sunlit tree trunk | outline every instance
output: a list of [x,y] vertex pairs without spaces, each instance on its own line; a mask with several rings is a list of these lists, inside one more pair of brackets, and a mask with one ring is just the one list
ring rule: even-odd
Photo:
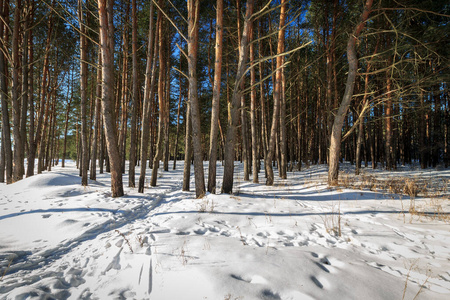
[[198,100],[197,74],[196,72],[197,64],[199,21],[199,0],[188,0],[187,6],[188,8],[188,30],[189,34],[188,39],[188,54],[189,86],[189,101],[191,105],[192,142],[193,146],[194,164],[195,189],[197,198],[203,197],[205,190],[202,147],[201,138],[200,110]]
[[183,180],[183,185],[182,190],[185,191],[189,191],[190,189],[190,173],[192,154],[192,137],[191,114],[191,110],[190,105],[191,107],[190,101],[187,101],[186,106],[186,111],[185,124],[186,128],[185,145],[185,157],[184,161]]
[[[4,43],[6,35],[5,32],[5,25],[3,21],[8,13],[7,7],[9,6],[8,0],[4,2],[0,3],[0,14],[2,17],[0,21],[0,93],[2,113],[2,138],[1,142],[2,152],[4,152],[4,166],[0,170],[2,176],[6,170],[6,183],[9,184],[13,182],[12,172],[13,170],[13,157],[11,141],[11,133],[8,103],[7,80],[7,63],[4,54],[6,51],[6,46]],[[0,182],[4,182],[4,178],[3,180]]]
[[[176,136],[175,140],[174,153],[173,170],[176,170],[176,166],[178,151],[179,132],[180,126],[179,127],[181,107],[182,97],[182,89],[181,78],[182,76],[180,72],[179,77],[179,96],[177,112],[177,119]],[[181,69],[181,58],[182,54],[180,51],[180,71]]]
[[111,41],[113,28],[110,23],[108,17],[112,18],[111,12],[113,3],[107,0],[98,0],[98,4],[100,27],[100,39],[102,58],[102,112],[105,128],[105,134],[109,160],[111,169],[111,188],[113,197],[120,197],[124,195],[122,179],[122,171],[121,160],[118,147],[116,130],[115,125],[113,96],[114,94],[114,81],[112,69],[113,69],[113,49],[112,45],[113,41]]
[[[101,104],[101,85],[102,73],[100,67],[97,70],[96,90],[95,92],[95,102],[93,98],[95,104],[94,127],[94,132],[92,140],[91,151],[90,180],[96,180],[96,165],[99,135],[101,132],[100,126],[101,122],[100,118]],[[99,48],[98,53],[98,65],[101,66],[102,62],[101,61],[101,52]]]
[[24,163],[25,153],[27,146],[27,118],[29,99],[30,98],[29,93],[28,62],[29,64],[28,57],[29,53],[28,49],[29,23],[30,18],[29,11],[29,4],[25,2],[23,9],[23,25],[22,56],[22,89],[21,120],[20,129],[22,141],[21,158],[20,169],[21,179],[25,173]]
[[[156,186],[157,182],[157,173],[159,166],[159,164],[163,154],[164,133],[165,109],[165,101],[164,97],[165,91],[164,87],[165,69],[165,50],[164,44],[165,40],[163,35],[164,33],[164,29],[163,20],[161,20],[158,25],[159,25],[158,29],[159,53],[159,63],[158,96],[159,115],[158,122],[158,129],[156,146],[156,150],[155,154],[153,158],[153,165],[150,186]],[[160,0],[159,5],[164,3]]]
[[367,0],[365,4],[363,13],[362,13],[360,22],[356,27],[354,31],[350,36],[347,45],[347,56],[349,67],[348,75],[344,95],[338,111],[336,114],[333,125],[330,142],[330,153],[328,179],[328,184],[332,185],[336,185],[338,181],[339,162],[339,158],[341,145],[342,133],[341,133],[344,120],[347,114],[348,109],[353,93],[354,85],[357,69],[358,59],[357,61],[356,42],[361,32],[370,13],[373,1],[374,0]]
[[[283,60],[282,56],[277,56],[276,61],[277,62],[274,86],[273,98],[274,98],[272,123],[271,127],[269,144],[267,157],[265,159],[265,163],[267,171],[267,176],[266,185],[273,185],[274,179],[273,169],[272,164],[273,157],[275,153],[276,140],[277,132],[277,126],[279,122],[280,103],[281,93],[282,67]],[[286,0],[281,0],[280,22],[279,25],[278,35],[277,54],[281,54],[284,50],[284,41],[285,31],[284,27],[286,16]]]
[[139,102],[138,70],[137,49],[138,48],[137,41],[137,13],[136,0],[132,0],[132,61],[133,65],[132,74],[132,97],[131,106],[132,104],[131,121],[130,145],[129,174],[129,187],[135,187],[135,177],[136,155],[137,133],[136,134],[137,129],[136,125],[137,121],[137,113]]
[[[67,147],[67,136],[69,124],[69,116],[74,93],[73,90],[74,83],[73,80],[73,76],[72,74],[72,79],[70,80],[71,84],[70,85],[70,89],[68,89],[67,96],[67,104],[65,116],[64,136],[63,145],[62,162],[61,166],[65,168],[65,159]],[[100,82],[98,82],[98,83],[101,88]],[[70,93],[70,98],[69,95],[69,91]]]
[[88,185],[88,178],[89,156],[88,138],[87,117],[87,49],[87,45],[86,32],[83,8],[83,1],[79,0],[78,5],[78,10],[80,29],[80,83],[81,127],[81,142],[82,146],[81,173],[81,183],[84,187]]
[[222,63],[223,32],[223,0],[217,0],[216,13],[216,28],[215,51],[214,79],[211,118],[210,140],[209,151],[209,156],[208,191],[211,193],[215,193],[216,187],[216,176],[217,154],[217,145],[219,126],[219,112],[221,79]]
[[228,125],[227,129],[224,153],[224,170],[222,192],[227,193],[232,193],[234,169],[235,149],[235,142],[236,128],[238,124],[238,114],[240,106],[240,101],[242,96],[242,92],[240,83],[244,78],[247,57],[248,55],[248,39],[251,26],[250,19],[253,13],[253,0],[249,0],[247,3],[245,18],[242,37],[240,40],[239,49],[239,58],[235,84],[232,97],[232,102],[229,104]]
[[[259,163],[258,162],[259,158],[258,157],[257,133],[256,116],[256,88],[255,86],[256,82],[255,67],[251,67],[250,72],[250,84],[251,88],[250,97],[250,106],[251,128],[251,132],[252,154],[252,165],[253,183],[259,183],[258,172]],[[254,32],[253,25],[250,31],[250,36],[249,57],[250,65],[253,65],[254,59],[254,47],[253,38]]]
[[[125,173],[126,149],[127,140],[128,122],[129,91],[128,63],[129,59],[128,57],[129,41],[129,22],[124,22],[122,26],[122,70],[121,82],[117,82],[118,85],[121,84],[120,94],[118,87],[117,92],[118,95],[115,110],[118,117],[120,109],[121,106],[121,110],[119,137],[119,151],[121,160],[122,168],[122,173]],[[130,19],[130,1],[126,1],[121,3],[125,6],[125,19],[128,20]]]
[[[40,92],[41,92],[40,96],[39,117],[37,123],[34,139],[30,144],[29,154],[27,159],[28,163],[27,168],[27,177],[34,175],[34,172],[36,153],[39,145],[40,146],[42,137],[45,135],[45,123],[44,116],[46,115],[46,111],[48,111],[47,98],[47,90],[49,83],[49,59],[51,43],[51,38],[53,30],[53,16],[54,15],[50,14],[47,24],[47,35],[45,53],[43,61],[43,68],[42,75]],[[38,162],[38,174],[39,172],[39,164]]]
[[[142,122],[141,141],[141,159],[139,183],[138,190],[140,194],[144,192],[145,177],[146,173],[147,159],[150,135],[150,116],[151,102],[153,98],[154,89],[156,74],[156,55],[158,44],[158,36],[155,32],[153,22],[153,15],[154,9],[153,2],[150,2],[150,16],[148,38],[147,60],[146,64],[145,81]],[[157,23],[159,23],[161,18],[161,13],[158,11],[158,19]],[[155,41],[153,46],[153,37]],[[152,164],[151,160],[148,164]]]
[[23,178],[23,148],[23,142],[20,128],[21,108],[20,95],[21,91],[19,85],[19,70],[20,66],[19,45],[20,22],[21,4],[21,0],[15,0],[14,21],[13,27],[12,44],[12,88],[11,99],[13,111],[12,115],[13,119],[13,140],[14,146],[13,161],[14,159],[13,168],[13,181],[17,181]]

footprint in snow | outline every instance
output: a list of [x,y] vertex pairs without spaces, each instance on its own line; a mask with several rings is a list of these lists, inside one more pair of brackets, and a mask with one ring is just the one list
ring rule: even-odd
[[203,228],[199,228],[201,229],[194,230],[194,234],[195,233],[199,235],[204,235],[207,231],[207,229]]
[[216,233],[220,231],[220,229],[214,226],[212,227],[207,228],[209,229],[209,231],[213,232],[217,232]]
[[314,276],[311,276],[310,278],[316,286],[320,288],[321,289],[325,288],[324,287],[322,283]]
[[222,231],[221,234],[222,235],[226,237],[230,237],[231,235],[232,234],[228,231]]

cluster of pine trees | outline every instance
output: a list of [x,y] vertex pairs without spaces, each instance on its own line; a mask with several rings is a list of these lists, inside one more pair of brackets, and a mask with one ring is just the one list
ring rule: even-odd
[[[449,137],[450,5],[445,0],[331,0],[232,0],[228,1],[182,0],[1,0],[0,5],[0,61],[1,139],[0,181],[10,183],[46,170],[68,158],[76,159],[83,186],[96,179],[96,173],[111,172],[112,196],[123,196],[122,174],[128,175],[129,186],[144,191],[147,169],[151,169],[150,186],[156,186],[160,160],[167,172],[171,158],[175,169],[177,159],[185,159],[183,190],[189,190],[190,169],[193,162],[196,197],[216,190],[216,165],[219,160],[224,163],[223,192],[232,193],[235,160],[242,160],[244,168],[244,179],[258,183],[263,174],[267,185],[273,185],[275,166],[281,179],[308,164],[325,163],[329,165],[329,184],[338,184],[339,161],[345,160],[356,164],[358,174],[363,161],[366,167],[393,169],[400,165],[418,162],[422,168],[450,164]],[[204,175],[203,163],[209,159],[208,179]],[[140,167],[140,177],[135,179],[136,167]],[[125,170],[125,160],[129,160],[129,168]]]

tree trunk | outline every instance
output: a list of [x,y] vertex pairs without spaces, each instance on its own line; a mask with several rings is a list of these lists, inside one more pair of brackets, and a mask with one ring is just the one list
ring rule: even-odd
[[81,181],[82,186],[88,186],[88,177],[89,155],[88,139],[87,116],[87,50],[87,46],[86,31],[84,23],[83,1],[79,0],[78,15],[79,13],[80,31],[80,84],[81,118],[81,129],[82,151],[82,155],[81,172],[82,176]]
[[69,121],[69,116],[71,105],[71,103],[73,99],[73,81],[72,79],[70,94],[71,92],[70,99],[69,96],[69,91],[68,89],[67,98],[68,99],[65,117],[64,137],[63,146],[62,163],[62,167],[65,167],[65,160],[67,145],[67,137]]
[[185,191],[189,191],[190,189],[190,169],[192,154],[192,137],[191,114],[191,105],[190,101],[186,101],[186,110],[185,125],[186,129],[185,146],[185,157],[184,162],[183,181],[183,185],[182,190]]
[[[286,116],[286,107],[285,82],[284,67],[282,67],[281,72],[280,100],[280,128],[279,132],[280,138],[280,143],[279,147],[280,153],[280,158],[279,173],[281,179],[287,179],[287,139]],[[284,42],[283,44],[281,52],[284,52]],[[282,57],[282,65],[284,62],[284,57]],[[284,40],[284,34],[283,37]]]
[[19,82],[19,70],[20,66],[19,45],[20,18],[21,6],[21,0],[15,0],[14,20],[12,42],[12,92],[11,99],[13,111],[12,115],[13,119],[13,140],[14,146],[13,161],[14,159],[13,168],[13,182],[23,179],[23,158],[24,156],[22,152],[23,147],[23,143],[20,129],[21,105]]
[[[164,171],[168,172],[169,167],[170,151],[169,127],[170,121],[170,68],[171,70],[170,61],[170,53],[166,53],[165,68],[166,71],[164,79],[164,86],[165,112],[164,125],[164,141],[165,139],[164,148],[164,158],[163,167]],[[165,51],[170,50],[170,43],[171,37],[166,38],[166,42]]]
[[[176,134],[174,152],[173,156],[174,156],[173,166],[173,170],[176,170],[176,165],[178,150],[179,131],[180,125],[179,127],[180,116],[182,97],[182,83],[181,85],[182,76],[180,72],[179,77],[179,98],[177,112],[177,121]],[[181,62],[182,54],[180,51],[180,71],[181,69]]]
[[[97,154],[98,146],[99,134],[101,134],[100,126],[101,96],[101,85],[102,73],[100,67],[97,70],[96,91],[95,98],[95,104],[94,127],[94,131],[91,148],[91,155],[90,178],[92,180],[96,180],[96,166]],[[101,58],[101,51],[99,48],[98,53],[98,65],[101,66],[102,63]]]
[[112,18],[111,12],[112,8],[112,3],[105,0],[98,0],[98,4],[100,25],[100,40],[102,55],[102,112],[105,128],[105,133],[108,153],[111,169],[111,188],[113,197],[120,197],[124,195],[122,179],[122,169],[118,146],[117,143],[117,137],[115,123],[113,99],[114,83],[114,78],[112,77],[113,61],[112,33],[113,29],[108,19]]
[[[121,116],[119,135],[119,142],[118,140],[122,169],[122,173],[125,173],[126,150],[128,122],[129,91],[128,82],[128,49],[129,37],[128,22],[123,23],[122,44],[122,72],[121,91],[119,94],[119,89],[117,89],[119,95],[117,101],[115,109],[117,117],[119,114],[120,106],[122,107]],[[122,2],[125,7],[125,19],[129,20],[130,16],[129,1],[124,1],[126,2]]]
[[[35,115],[34,92],[34,79],[33,72],[34,68],[30,67],[28,70],[28,80],[29,78],[28,87],[29,114],[30,115],[29,120],[29,137],[27,159],[27,172],[26,176],[28,177],[28,169],[31,163],[34,171],[34,165],[35,161],[30,159],[30,155],[32,144],[34,144],[35,136]],[[33,39],[32,28],[28,28],[28,53],[29,59],[27,60],[31,62],[34,61],[33,55],[34,56],[33,46],[34,48]],[[34,16],[33,14],[34,10],[34,1],[32,1],[30,5],[30,23],[32,23]],[[33,24],[28,24],[29,27]]]
[[232,97],[232,101],[228,106],[229,111],[228,118],[228,123],[224,153],[225,159],[222,192],[227,193],[232,193],[234,169],[235,149],[235,134],[238,123],[238,114],[240,106],[240,100],[242,96],[242,92],[240,82],[244,79],[246,63],[248,52],[247,50],[248,46],[248,38],[251,27],[251,21],[250,19],[253,13],[253,0],[249,0],[247,3],[246,12],[242,37],[239,46],[239,58],[235,84]]
[[208,191],[211,193],[215,193],[216,189],[216,176],[217,154],[217,145],[218,135],[219,119],[220,97],[221,78],[222,62],[223,34],[223,0],[217,0],[216,15],[216,31],[215,54],[214,77],[213,94],[211,116],[211,125],[209,155]]
[[138,45],[137,44],[137,13],[136,0],[132,0],[132,61],[133,65],[132,74],[132,103],[131,101],[132,109],[131,123],[130,146],[129,173],[129,187],[135,187],[135,172],[136,160],[137,128],[136,124],[137,114],[137,110],[139,103],[138,67],[137,52]]
[[[156,186],[157,182],[157,172],[159,167],[159,163],[162,157],[163,152],[162,149],[164,141],[163,141],[165,113],[165,101],[164,97],[165,91],[164,87],[165,69],[164,44],[165,40],[163,34],[163,19],[159,23],[158,31],[159,39],[159,69],[158,92],[158,102],[159,110],[158,129],[156,147],[156,151],[155,155],[153,159],[153,165],[150,186]],[[159,3],[161,5],[164,3],[160,0]]]
[[197,73],[196,74],[197,63],[199,20],[199,0],[188,0],[187,6],[188,10],[188,30],[189,34],[188,39],[188,64],[189,76],[189,101],[191,105],[192,143],[193,144],[194,166],[195,186],[196,198],[200,198],[204,196],[205,192],[204,174],[203,165],[203,158],[201,140],[201,135],[200,112],[198,100]]
[[[263,150],[264,159],[266,159],[268,152],[268,147],[267,124],[267,118],[266,113],[264,93],[263,78],[263,69],[261,59],[258,64],[259,72],[259,78],[260,86],[259,84],[260,95],[261,117],[261,142]],[[262,57],[262,44],[260,40],[258,43],[258,48],[259,56]],[[260,25],[258,29],[260,39],[262,36],[262,30]],[[267,179],[267,167],[265,164],[265,176]]]
[[[251,88],[250,97],[250,102],[251,132],[252,156],[252,163],[253,183],[259,183],[258,172],[259,163],[258,154],[257,136],[258,136],[257,132],[256,117],[256,90],[255,86],[256,82],[255,68],[253,66],[250,70],[250,84]],[[254,31],[252,27],[249,34],[250,36],[249,38],[251,42],[249,49],[249,57],[250,65],[253,65],[254,57],[254,48],[253,39]]]
[[[6,183],[9,184],[13,182],[13,178],[12,174],[13,168],[13,157],[11,141],[11,134],[9,113],[8,102],[7,79],[7,65],[6,60],[4,54],[6,50],[6,46],[4,43],[4,32],[5,26],[3,22],[0,22],[0,91],[2,114],[2,138],[1,142],[2,152],[4,151],[4,159],[5,169],[0,169],[3,175],[6,168]],[[7,6],[10,4],[6,1],[0,5],[0,14],[3,20],[4,20],[7,14]]]
[[[99,167],[99,173],[102,174],[104,173],[105,153],[105,143],[104,124],[102,117],[101,115],[100,117],[100,124],[102,125],[100,128],[100,140]],[[101,83],[102,82],[98,83],[101,84]],[[101,97],[100,100],[101,102]]]
[[[138,190],[139,194],[144,192],[145,179],[147,162],[147,156],[150,136],[149,132],[151,119],[149,118],[150,116],[151,102],[153,98],[156,73],[156,55],[158,44],[158,35],[152,33],[154,32],[153,25],[153,14],[154,9],[153,2],[150,2],[150,14],[148,38],[147,60],[146,65],[145,81],[144,96],[141,139],[141,161],[139,183]],[[161,18],[161,13],[158,11],[158,24]],[[155,42],[153,46],[153,36],[155,38]],[[151,164],[150,160],[149,164]]]
[[30,4],[26,3],[23,8],[23,14],[24,18],[23,25],[23,39],[22,46],[23,50],[22,55],[22,93],[21,116],[20,133],[22,141],[22,145],[20,161],[20,173],[22,178],[25,173],[24,162],[25,154],[27,142],[27,132],[26,128],[27,124],[27,116],[29,99],[28,74],[28,42],[29,30],[28,26],[29,20],[29,5]]
[[[274,100],[274,104],[272,121],[269,144],[268,153],[267,157],[265,159],[265,163],[267,171],[267,176],[266,185],[273,186],[274,179],[272,163],[273,157],[275,153],[275,147],[277,131],[277,126],[279,122],[280,103],[281,93],[281,89],[282,71],[281,67],[283,63],[283,59],[282,56],[277,56],[276,60],[277,64],[274,85],[274,90],[273,94]],[[278,36],[277,53],[278,55],[282,53],[284,48],[284,41],[285,31],[284,27],[286,16],[286,0],[281,0],[280,22],[279,25]]]
[[333,185],[337,185],[338,181],[339,161],[342,134],[341,134],[343,123],[347,113],[353,93],[354,85],[357,69],[357,63],[356,42],[361,32],[370,13],[373,0],[367,0],[361,18],[361,20],[355,29],[352,35],[350,35],[347,46],[347,56],[349,67],[348,75],[344,95],[338,111],[335,117],[332,129],[330,144],[330,157],[329,161],[328,184]]
[[[27,159],[28,163],[27,168],[27,172],[26,176],[29,177],[34,175],[34,171],[36,154],[38,146],[41,144],[41,140],[45,133],[45,128],[43,128],[44,124],[45,124],[44,119],[45,112],[48,111],[48,105],[46,105],[47,99],[46,100],[47,94],[49,70],[49,59],[51,43],[51,39],[53,28],[53,16],[54,15],[50,14],[47,25],[48,30],[47,32],[47,36],[45,54],[43,62],[43,68],[41,84],[41,89],[39,113],[39,117],[37,123],[35,136],[33,141],[30,141],[30,147],[28,157]],[[39,163],[38,165],[38,174],[39,172]]]

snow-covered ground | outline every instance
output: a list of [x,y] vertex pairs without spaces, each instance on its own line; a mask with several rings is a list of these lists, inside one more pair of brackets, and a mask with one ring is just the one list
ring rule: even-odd
[[[326,184],[326,166],[316,166],[289,174],[287,180],[276,179],[273,187],[243,181],[241,164],[236,168],[235,195],[207,195],[202,199],[195,199],[194,192],[182,192],[182,162],[178,162],[178,171],[160,172],[157,188],[146,188],[144,195],[137,193],[137,189],[125,188],[126,196],[119,198],[110,197],[109,174],[98,175],[98,181],[89,181],[89,187],[80,186],[81,180],[73,163],[64,168],[57,167],[51,172],[25,179],[12,185],[0,184],[0,299],[292,299],[450,299],[450,240],[449,219],[450,205],[446,188],[450,181],[450,170],[415,170],[408,168],[391,173],[378,170],[363,169],[364,190],[349,189],[356,182],[347,164],[341,177],[348,181],[349,188],[329,188]],[[373,182],[390,180],[400,182],[409,180],[430,181],[425,196],[414,198],[381,189]],[[222,170],[219,162],[219,191]],[[123,178],[127,187],[127,176]]]

